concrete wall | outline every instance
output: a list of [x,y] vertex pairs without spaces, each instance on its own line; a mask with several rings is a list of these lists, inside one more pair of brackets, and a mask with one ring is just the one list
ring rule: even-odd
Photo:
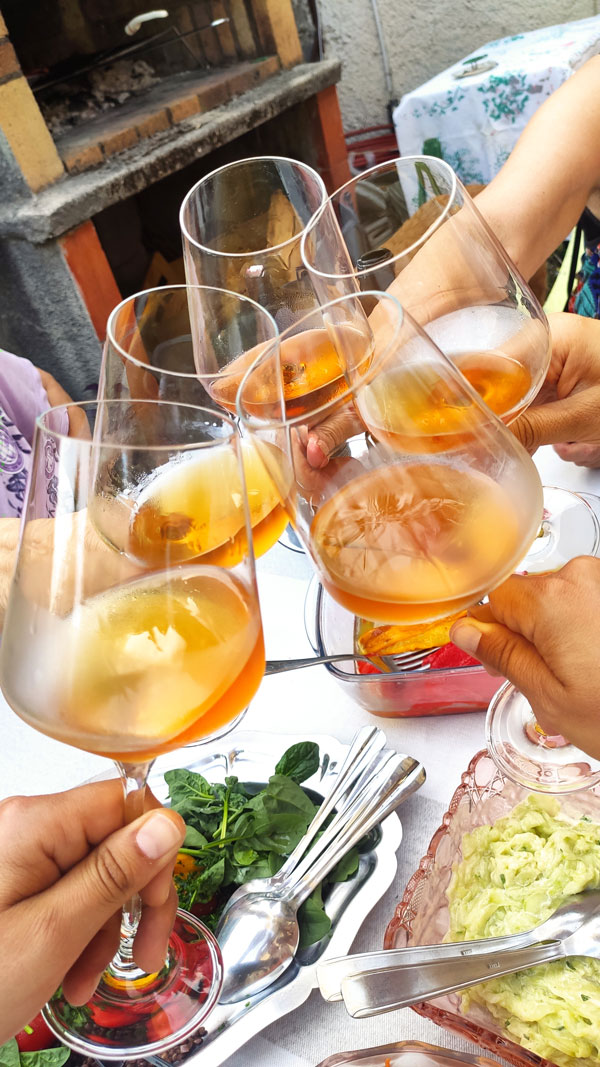
[[[588,17],[600,13],[599,0],[415,0],[378,0],[397,96],[414,88],[486,43],[504,36],[545,26]],[[342,81],[338,87],[345,129],[349,130],[386,121],[387,95],[371,0],[318,0],[327,55],[335,55],[343,61]]]

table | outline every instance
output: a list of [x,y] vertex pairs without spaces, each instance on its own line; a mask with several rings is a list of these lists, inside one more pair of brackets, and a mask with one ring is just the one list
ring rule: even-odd
[[[404,839],[398,854],[397,879],[357,934],[353,952],[382,947],[384,932],[409,878],[422,856],[472,755],[483,747],[484,712],[451,717],[379,720],[391,745],[423,760],[428,774],[426,785],[402,807]],[[474,1048],[407,1009],[360,1022],[349,1017],[342,1004],[326,1004],[315,990],[304,1005],[266,1030],[225,1061],[222,1067],[313,1067],[333,1052],[402,1040],[415,1039],[473,1052]],[[302,670],[290,675],[266,677],[244,721],[243,728],[291,733],[332,734],[347,742],[365,721],[378,721],[348,698],[323,667]],[[0,764],[0,798],[17,793],[32,794],[61,790],[106,770],[106,760],[67,747],[31,730],[12,713],[0,695],[0,732],[3,742]],[[304,595],[312,570],[306,557],[277,546],[259,562],[259,581],[268,657],[309,655],[311,651],[303,626]],[[542,448],[535,459],[544,483],[600,494],[600,473],[564,463],[550,448]],[[451,723],[452,745],[446,743]]]
[[524,127],[541,103],[590,57],[600,51],[600,15],[589,18],[516,35],[486,44],[470,55],[404,96],[392,115],[401,155],[436,154],[425,142],[432,138],[438,141],[444,158],[454,169],[465,183],[488,183],[508,157]]

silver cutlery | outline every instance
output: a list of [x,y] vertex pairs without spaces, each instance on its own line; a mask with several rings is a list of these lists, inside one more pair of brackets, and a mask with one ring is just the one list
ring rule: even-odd
[[342,980],[341,989],[345,1005],[350,1015],[355,1018],[369,1017],[448,994],[489,979],[499,977],[545,963],[576,956],[600,957],[600,893],[582,894],[583,905],[580,910],[581,922],[575,930],[563,936],[540,940],[538,936],[545,924],[535,929],[536,942],[511,948],[506,945],[511,939],[501,939],[504,943],[502,948],[492,945],[487,953],[463,954],[470,942],[455,943],[455,956],[448,955],[444,958],[352,974]]
[[337,654],[322,656],[314,656],[302,658],[274,660],[266,661],[265,675],[275,674],[315,665],[340,662],[352,660],[369,662],[371,664],[377,664],[381,662],[386,670],[392,673],[409,670],[428,669],[429,665],[423,663],[424,659],[437,650],[440,646],[430,648],[411,651],[395,655],[377,655],[369,656],[358,653]]
[[376,755],[382,751],[386,742],[385,734],[379,728],[366,726],[360,729],[352,741],[350,748],[329,792],[323,800],[307,830],[277,873],[269,878],[251,879],[235,890],[227,902],[223,914],[235,903],[242,898],[257,893],[267,895],[278,889],[282,882],[289,878],[320,831],[322,826],[339,804],[341,811],[354,794],[355,787],[358,779],[362,783],[362,776]]
[[216,932],[223,957],[225,976],[220,1003],[232,1003],[253,995],[276,980],[292,962],[299,943],[298,908],[346,853],[355,844],[423,784],[425,777],[423,765],[409,757],[385,750],[375,759],[376,773],[367,786],[362,787],[349,803],[344,816],[338,819],[338,832],[333,836],[328,834],[327,843],[304,856],[289,878],[270,894],[258,893],[240,898],[223,914]]
[[530,930],[518,934],[463,942],[449,942],[437,945],[425,945],[355,954],[328,959],[318,966],[317,975],[320,992],[326,1001],[338,1001],[342,999],[342,982],[352,975],[371,974],[376,971],[446,960],[455,961],[532,945],[542,941],[563,939],[575,931],[590,914],[594,907],[600,908],[600,891],[590,891],[573,896],[556,910],[546,921]]

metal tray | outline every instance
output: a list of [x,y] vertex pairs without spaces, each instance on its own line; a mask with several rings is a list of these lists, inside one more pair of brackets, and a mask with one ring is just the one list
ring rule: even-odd
[[[239,1004],[217,1006],[205,1022],[207,1034],[201,1047],[189,1056],[185,1062],[200,1067],[216,1067],[267,1026],[301,1005],[316,985],[316,964],[323,959],[347,953],[362,922],[393,881],[397,866],[396,853],[402,838],[402,827],[397,815],[393,813],[381,825],[372,849],[361,854],[359,869],[354,879],[333,886],[325,901],[325,908],[332,921],[332,929],[328,937],[300,952],[290,967],[271,987]],[[235,774],[241,782],[266,782],[284,751],[298,741],[313,740],[319,744],[321,760],[319,771],[303,785],[320,794],[326,793],[337,773],[349,746],[330,736],[281,735],[244,731],[236,732],[219,740],[212,751],[205,751],[203,746],[192,746],[161,758],[159,767],[150,779],[151,789],[161,801],[167,801],[167,791],[163,776],[165,770],[175,767],[185,767],[202,774],[208,781],[223,781],[227,775]],[[160,1057],[151,1057],[154,1065],[161,1063]]]

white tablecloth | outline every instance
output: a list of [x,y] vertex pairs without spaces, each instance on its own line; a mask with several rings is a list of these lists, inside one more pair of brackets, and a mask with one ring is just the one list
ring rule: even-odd
[[[381,947],[385,930],[407,882],[423,854],[472,755],[483,746],[483,712],[458,716],[379,720],[393,746],[423,760],[427,770],[427,783],[402,809],[404,837],[398,856],[397,880],[358,932],[353,951]],[[335,1051],[366,1047],[394,1040],[418,1039],[474,1052],[474,1047],[453,1037],[407,1009],[368,1020],[352,1021],[341,1004],[325,1004],[316,990],[303,1006],[270,1027],[227,1060],[224,1067],[313,1067]],[[243,728],[291,733],[333,734],[346,742],[371,716],[348,699],[324,668],[318,667],[265,679],[243,723]],[[13,714],[0,696],[0,735],[3,741],[0,762],[0,798],[16,793],[31,794],[62,790],[106,769],[106,760],[69,748],[30,729]],[[303,609],[306,586],[312,572],[306,558],[278,546],[260,561],[260,587],[268,656],[274,658],[311,654],[304,631]],[[564,463],[547,447],[535,457],[544,483],[600,494],[600,474]],[[453,744],[448,745],[448,732],[451,727]]]
[[589,18],[512,36],[483,45],[469,56],[404,96],[393,115],[399,149],[402,155],[427,153],[426,141],[433,138],[439,141],[443,157],[455,170],[464,182],[487,183],[498,171],[512,150],[521,132],[539,105],[589,58],[600,51],[600,15]]

